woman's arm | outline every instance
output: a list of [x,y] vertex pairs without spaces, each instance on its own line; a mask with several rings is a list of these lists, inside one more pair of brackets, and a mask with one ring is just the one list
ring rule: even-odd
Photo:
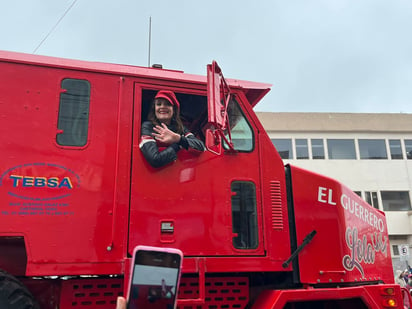
[[205,149],[203,142],[195,137],[188,129],[184,127],[184,131],[182,135],[179,134],[171,130],[164,124],[160,126],[158,125],[153,128],[154,133],[152,134],[155,139],[159,140],[159,141],[168,145],[176,143],[183,148],[187,150],[192,151],[203,152]]
[[191,151],[197,152],[201,152],[205,151],[205,146],[203,142],[194,136],[195,135],[186,129],[188,128],[184,128],[184,132],[182,135],[178,144],[185,149]]
[[142,131],[141,141],[139,145],[143,155],[146,159],[150,165],[156,168],[161,167],[170,163],[177,159],[177,153],[180,147],[176,142],[168,146],[162,151],[160,151],[154,136],[153,135],[153,125],[149,122],[143,122],[141,133]]
[[[183,134],[180,135],[172,131],[165,125],[159,126],[155,126],[150,122],[144,122],[142,125],[142,134],[139,146],[144,156],[151,166],[157,168],[169,164],[177,159],[177,152],[182,148],[194,152],[202,152],[206,150],[203,142],[195,137],[192,133],[185,128]],[[164,150],[160,151],[156,139],[167,147]]]

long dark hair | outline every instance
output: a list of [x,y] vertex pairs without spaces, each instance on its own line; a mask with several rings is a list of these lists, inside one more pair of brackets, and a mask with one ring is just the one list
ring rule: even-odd
[[[175,128],[177,134],[183,134],[184,128],[182,121],[180,117],[179,110],[176,105],[172,105],[173,109],[173,115],[170,124],[172,128]],[[155,104],[158,99],[154,99],[151,104],[148,115],[148,120],[151,121],[154,126],[157,125],[161,125],[161,122],[156,118],[155,111]]]

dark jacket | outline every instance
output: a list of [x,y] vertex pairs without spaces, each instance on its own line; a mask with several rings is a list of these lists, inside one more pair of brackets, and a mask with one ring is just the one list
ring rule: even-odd
[[[153,131],[154,125],[149,121],[142,122],[141,133],[141,141],[139,146],[144,156],[151,166],[156,167],[161,167],[174,161],[177,159],[177,152],[183,148],[190,151],[199,152],[203,152],[205,149],[203,142],[198,139],[189,131],[184,126],[184,131],[179,142],[171,145],[165,145],[153,138],[154,129]],[[176,129],[172,126],[167,127],[176,133]]]

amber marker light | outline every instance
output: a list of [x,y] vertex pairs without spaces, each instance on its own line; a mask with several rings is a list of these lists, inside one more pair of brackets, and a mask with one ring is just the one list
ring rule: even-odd
[[383,306],[386,308],[393,308],[397,307],[397,303],[395,299],[391,298],[387,299],[386,298],[383,302]]
[[382,288],[381,291],[381,295],[394,295],[395,293],[395,289],[392,287],[388,287],[390,288]]

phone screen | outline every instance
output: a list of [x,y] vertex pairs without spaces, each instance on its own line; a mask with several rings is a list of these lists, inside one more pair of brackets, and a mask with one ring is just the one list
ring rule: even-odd
[[175,253],[154,251],[136,250],[135,262],[133,266],[133,271],[128,304],[128,309],[144,309],[148,308],[159,309],[173,309],[175,305],[178,281],[181,263],[181,256]]

